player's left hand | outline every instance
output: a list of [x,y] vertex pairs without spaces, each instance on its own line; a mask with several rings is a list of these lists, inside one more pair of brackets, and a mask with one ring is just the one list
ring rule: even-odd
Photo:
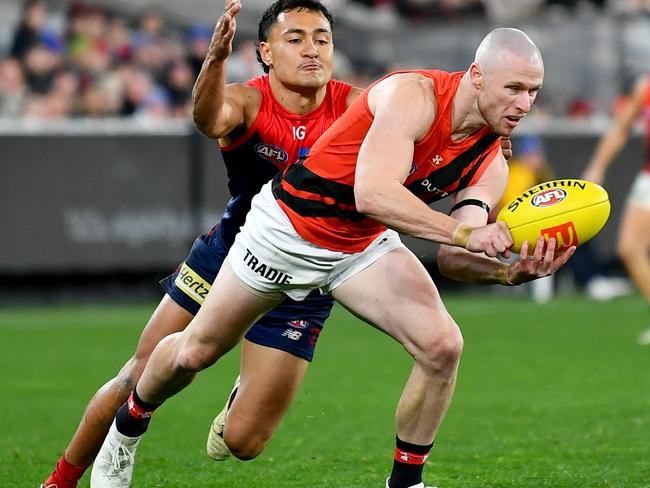
[[222,62],[226,60],[232,52],[233,46],[233,40],[236,30],[236,22],[235,18],[242,8],[241,0],[227,0],[225,5],[223,14],[216,23],[210,44],[209,53],[216,60]]
[[509,136],[502,136],[501,141],[501,150],[503,155],[506,160],[509,160],[512,156],[512,143]]
[[508,267],[506,271],[506,275],[507,281],[511,284],[522,284],[542,277],[549,276],[553,274],[566,263],[576,250],[576,246],[572,246],[565,250],[560,252],[556,252],[557,242],[555,238],[550,238],[547,244],[543,237],[539,237],[536,243],[532,256],[529,256],[530,242],[524,241],[521,248],[520,259]]

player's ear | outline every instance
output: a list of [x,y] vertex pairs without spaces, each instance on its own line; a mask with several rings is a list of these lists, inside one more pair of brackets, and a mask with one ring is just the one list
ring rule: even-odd
[[480,66],[476,63],[472,63],[469,69],[470,79],[474,88],[478,89],[482,86],[483,80],[483,71]]
[[270,67],[272,63],[272,55],[270,47],[268,43],[264,42],[260,42],[259,46],[259,50],[260,56],[265,65],[269,66]]

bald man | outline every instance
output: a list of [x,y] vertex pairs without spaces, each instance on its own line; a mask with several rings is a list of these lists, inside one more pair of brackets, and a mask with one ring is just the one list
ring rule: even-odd
[[[513,29],[495,29],[483,40],[468,71],[455,73],[427,70],[392,73],[370,86],[315,144],[309,154],[266,185],[254,199],[251,212],[200,311],[185,331],[168,337],[157,346],[129,401],[120,410],[102,451],[135,454],[129,447],[138,443],[125,433],[144,430],[153,410],[188,384],[197,372],[213,364],[239,341],[248,326],[287,296],[300,301],[313,289],[332,293],[334,298],[356,315],[397,340],[413,358],[414,365],[396,409],[397,434],[393,470],[385,485],[390,488],[423,488],[422,469],[453,392],[463,341],[459,327],[445,309],[432,279],[415,256],[400,243],[397,231],[441,244],[438,259],[441,272],[453,278],[480,284],[516,285],[556,272],[576,249],[555,255],[555,240],[524,243],[519,260],[503,265],[496,256],[508,256],[513,239],[503,223],[486,224],[489,208],[498,202],[507,180],[507,166],[500,150],[500,137],[509,136],[529,110],[542,84],[544,69],[539,50],[523,32]],[[432,210],[427,204],[450,195],[456,201],[450,216]]]

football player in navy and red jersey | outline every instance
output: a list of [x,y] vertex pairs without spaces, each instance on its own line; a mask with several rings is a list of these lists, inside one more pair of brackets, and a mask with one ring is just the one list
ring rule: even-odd
[[[229,0],[215,28],[211,44],[193,93],[195,124],[205,135],[218,140],[227,171],[231,197],[221,221],[208,233],[196,239],[187,258],[172,275],[161,283],[166,293],[141,335],[135,354],[123,367],[120,372],[100,389],[89,403],[79,426],[53,473],[41,486],[48,488],[76,488],[78,480],[95,458],[119,406],[126,401],[155,346],[166,336],[185,329],[199,309],[250,207],[251,199],[267,181],[306,151],[362,91],[347,84],[331,79],[333,64],[332,16],[318,0],[278,0],[266,10],[259,24],[259,59],[266,73],[243,84],[226,84],[226,66],[236,28],[235,17],[241,8],[240,0]],[[246,334],[242,351],[241,375],[225,434],[228,444],[236,456],[243,459],[253,458],[265,447],[292,399],[312,358],[318,337],[332,306],[332,297],[315,292],[302,302],[287,300],[279,307],[259,320]],[[229,455],[229,449],[222,439],[226,409],[213,423],[208,451],[214,458],[223,459]],[[92,480],[93,486],[114,486],[100,481]]]
[[[423,488],[422,471],[439,426],[452,398],[463,341],[460,330],[445,308],[432,279],[415,256],[400,243],[396,230],[441,244],[437,262],[442,272],[456,279],[477,283],[518,284],[551,274],[568,261],[576,247],[556,255],[554,238],[524,244],[518,261],[503,265],[495,256],[508,255],[513,238],[503,222],[487,224],[489,208],[498,202],[507,181],[508,167],[499,149],[501,137],[510,135],[530,109],[542,84],[544,71],[541,54],[529,37],[517,29],[499,28],[486,35],[468,71],[457,73],[427,70],[392,73],[370,86],[312,147],[308,155],[266,184],[254,199],[248,217],[198,314],[184,331],[162,341],[153,352],[128,402],[120,408],[99,455],[115,462],[94,465],[106,475],[121,476],[118,466],[126,451],[130,460],[155,408],[189,384],[197,372],[210,366],[235,345],[249,325],[288,296],[301,301],[315,288],[331,294],[355,314],[399,341],[415,361],[396,410],[397,435],[393,469],[385,486],[392,488]],[[457,200],[449,216],[433,210],[426,203],[451,195]]]

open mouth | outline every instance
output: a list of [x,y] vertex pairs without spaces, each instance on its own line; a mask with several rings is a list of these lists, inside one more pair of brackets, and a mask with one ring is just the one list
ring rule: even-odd
[[510,115],[505,117],[511,127],[513,127],[517,126],[523,117],[524,116],[518,116]]

